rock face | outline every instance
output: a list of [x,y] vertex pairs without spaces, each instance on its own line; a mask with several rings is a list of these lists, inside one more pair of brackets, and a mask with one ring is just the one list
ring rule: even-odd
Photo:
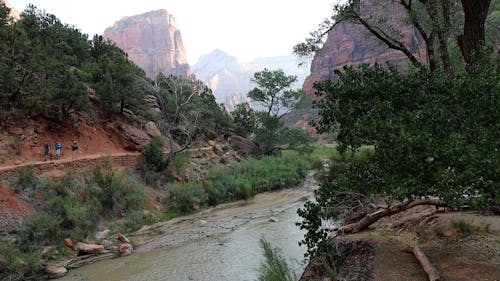
[[297,59],[293,56],[285,56],[262,58],[258,58],[246,63],[241,63],[234,57],[221,50],[215,50],[211,53],[200,57],[196,64],[193,67],[193,72],[197,78],[206,83],[212,91],[218,103],[224,103],[229,110],[233,109],[235,105],[244,102],[249,102],[246,94],[257,85],[250,82],[255,72],[261,71],[265,68],[272,70],[283,69],[287,75],[297,75],[298,80],[294,87],[300,88],[307,74],[307,68],[301,68],[297,67]]
[[185,51],[180,31],[177,27],[174,17],[165,10],[157,10],[138,15],[123,18],[104,31],[104,37],[109,39],[126,52],[131,60],[145,71],[146,75],[151,78],[155,78],[158,73],[161,72],[166,75],[170,74],[186,76],[192,74],[186,59]]
[[[401,52],[396,50],[390,49],[367,31],[364,26],[348,23],[342,23],[333,28],[328,34],[327,39],[322,49],[315,54],[311,66],[311,73],[305,80],[303,88],[311,97],[315,98],[313,87],[313,83],[317,81],[331,80],[335,79],[333,70],[340,69],[347,65],[357,66],[364,63],[372,64],[377,63],[382,64],[388,62],[394,64],[401,64],[408,61],[407,57]],[[419,38],[418,33],[413,27],[406,24],[404,19],[406,15],[405,11],[396,3],[390,3],[386,4],[382,7],[378,6],[374,8],[373,0],[362,0],[365,9],[370,11],[371,15],[381,15],[390,18],[391,23],[403,36],[402,40],[417,56],[415,57],[425,59],[424,45]]]

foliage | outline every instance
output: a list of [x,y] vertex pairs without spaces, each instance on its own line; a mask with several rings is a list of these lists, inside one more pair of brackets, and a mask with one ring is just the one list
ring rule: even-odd
[[235,109],[230,113],[234,121],[234,129],[236,134],[246,137],[251,137],[255,132],[257,125],[257,113],[252,109],[248,103],[241,103],[236,105]]
[[276,117],[280,117],[294,107],[299,101],[304,94],[301,90],[294,90],[290,89],[291,84],[297,81],[297,77],[293,75],[286,75],[282,69],[272,70],[265,69],[255,73],[251,81],[258,85],[248,93],[248,96],[251,100],[259,105],[264,107],[268,116]]
[[102,37],[96,35],[92,41],[78,29],[70,25],[64,24],[55,16],[42,11],[31,5],[21,14],[21,18],[15,22],[8,18],[7,10],[4,3],[0,3],[0,120],[28,115],[39,116],[57,121],[70,119],[76,113],[92,113],[89,95],[91,86],[95,90],[103,105],[103,108],[111,114],[116,112],[123,113],[125,107],[136,112],[143,109],[143,96],[150,87],[145,82],[145,74],[128,59],[125,53],[109,41],[104,41]]
[[171,198],[176,208],[185,213],[190,212],[198,208],[206,202],[206,196],[205,192],[201,183],[197,182],[189,182],[185,183],[175,183],[170,187],[171,194]]
[[177,170],[178,171],[183,171],[191,158],[191,153],[188,151],[184,151],[182,152],[177,154],[172,158],[172,162],[171,164],[173,169]]
[[248,93],[248,97],[259,106],[264,107],[264,111],[254,111],[249,104],[244,104],[238,105],[236,109],[232,114],[235,125],[236,132],[253,139],[259,146],[260,150],[263,154],[270,155],[282,149],[296,149],[307,145],[312,142],[311,138],[303,129],[285,127],[281,119],[285,114],[292,110],[299,104],[304,107],[307,102],[304,91],[290,89],[291,84],[295,82],[297,78],[293,75],[287,76],[282,69],[272,70],[265,69],[262,71],[256,72],[252,81],[258,85]]
[[259,277],[258,281],[293,281],[298,279],[287,264],[285,260],[281,254],[278,248],[272,248],[271,244],[265,240],[261,238],[260,241],[260,245],[264,252],[265,262],[261,265]]
[[366,157],[341,162],[330,169],[330,173],[316,195],[317,202],[308,202],[300,212],[304,219],[301,227],[308,230],[304,242],[312,253],[325,240],[328,230],[324,223],[333,215],[325,212],[343,200],[342,193],[358,193],[368,196],[379,195],[390,203],[395,200],[403,201],[434,196],[442,199],[452,206],[459,206],[467,202],[471,207],[483,210],[500,203],[500,194],[498,188],[500,181],[500,153],[495,153],[500,145],[498,123],[500,103],[499,74],[500,66],[496,57],[493,61],[485,60],[475,68],[471,68],[468,72],[458,73],[451,79],[443,72],[431,72],[426,69],[416,69],[403,73],[394,68],[360,66],[359,70],[348,67],[338,73],[338,82],[325,81],[314,86],[323,98],[318,104],[321,118],[317,125],[319,132],[338,130],[338,143],[341,152],[368,144],[375,147]]
[[141,160],[139,164],[141,171],[146,172],[151,170],[157,172],[158,172],[164,169],[166,165],[163,150],[164,141],[159,137],[155,137],[145,146],[143,151]]
[[267,156],[260,159],[248,159],[243,162],[235,163],[223,168],[215,168],[209,171],[208,179],[203,182],[197,182],[177,183],[171,186],[172,197],[177,207],[183,212],[188,212],[193,210],[193,206],[216,205],[225,202],[236,200],[245,200],[260,192],[269,191],[296,186],[302,182],[306,175],[308,166],[308,157],[304,158],[293,150],[278,157]]
[[[161,72],[154,82],[154,89],[162,111],[159,122],[159,130],[169,139],[169,154],[165,160],[168,167],[173,157],[187,149],[195,137],[201,135],[205,135],[211,132],[215,131],[220,133],[226,131],[231,125],[231,119],[223,107],[217,104],[211,91],[202,81],[198,80],[194,77],[171,76],[165,77]],[[178,143],[180,147],[175,146],[174,142]]]
[[40,261],[40,253],[34,250],[30,250],[25,253],[21,252],[16,246],[10,243],[4,242],[0,242],[0,252],[3,258],[0,261],[0,279],[5,280],[23,280],[35,278],[36,274],[42,269]]

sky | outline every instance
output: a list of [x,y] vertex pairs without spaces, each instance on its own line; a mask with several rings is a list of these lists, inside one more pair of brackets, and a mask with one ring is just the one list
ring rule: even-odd
[[332,14],[332,4],[337,0],[138,0],[132,1],[124,0],[6,0],[21,12],[30,3],[43,10],[58,17],[63,23],[72,24],[91,37],[95,34],[102,34],[105,29],[111,26],[122,17],[135,15],[158,9],[165,9],[175,17],[185,47],[188,63],[193,66],[200,56],[211,53],[215,49],[219,49],[235,57],[241,62],[247,62],[254,58],[275,56],[292,54],[292,49],[294,45],[304,40],[310,32],[315,30],[323,20]]

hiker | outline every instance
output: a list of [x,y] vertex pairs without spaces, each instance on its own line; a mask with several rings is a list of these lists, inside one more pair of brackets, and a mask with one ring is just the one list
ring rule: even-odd
[[73,140],[73,144],[72,142],[71,146],[73,158],[71,159],[75,160],[77,156],[76,155],[78,151],[78,145],[76,141],[77,140]]
[[44,154],[44,161],[47,161],[49,158],[50,146],[47,142],[46,144],[45,142],[43,150]]
[[59,141],[55,143],[55,146],[56,158],[59,159],[61,158],[62,149],[62,145]]

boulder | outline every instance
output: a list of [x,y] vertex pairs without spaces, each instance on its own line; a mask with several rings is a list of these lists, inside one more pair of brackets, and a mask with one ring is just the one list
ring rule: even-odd
[[104,239],[109,235],[110,231],[111,230],[107,229],[106,230],[99,232],[96,233],[96,239],[98,240],[102,240]]
[[224,151],[221,145],[217,144],[218,145],[213,146],[213,150],[216,155],[220,156],[224,155]]
[[78,242],[75,247],[81,255],[82,254],[99,254],[103,252],[104,250],[104,246],[100,245],[83,243],[82,242]]
[[117,239],[125,243],[130,243],[129,239],[122,234],[123,233],[118,233],[117,235]]
[[64,242],[66,246],[70,249],[74,249],[75,247],[73,241],[71,239],[67,238],[68,239],[64,239]]
[[48,275],[49,278],[53,279],[60,278],[64,276],[65,276],[68,271],[64,266],[58,265],[54,265],[47,267],[46,270],[45,270]]
[[121,256],[125,256],[129,255],[133,252],[133,248],[131,244],[127,243],[123,243],[122,245],[121,243],[120,250]]
[[215,141],[211,140],[209,140],[208,143],[210,146],[214,146],[216,144]]
[[233,135],[228,138],[230,145],[234,147],[240,151],[248,154],[258,149],[257,145],[253,142],[252,141],[241,136],[235,135]]
[[161,133],[154,122],[152,121],[150,121],[146,123],[145,128],[146,131],[150,137],[160,137],[161,135]]
[[275,217],[271,217],[267,220],[270,222],[274,222],[273,223],[278,221],[279,220]]

